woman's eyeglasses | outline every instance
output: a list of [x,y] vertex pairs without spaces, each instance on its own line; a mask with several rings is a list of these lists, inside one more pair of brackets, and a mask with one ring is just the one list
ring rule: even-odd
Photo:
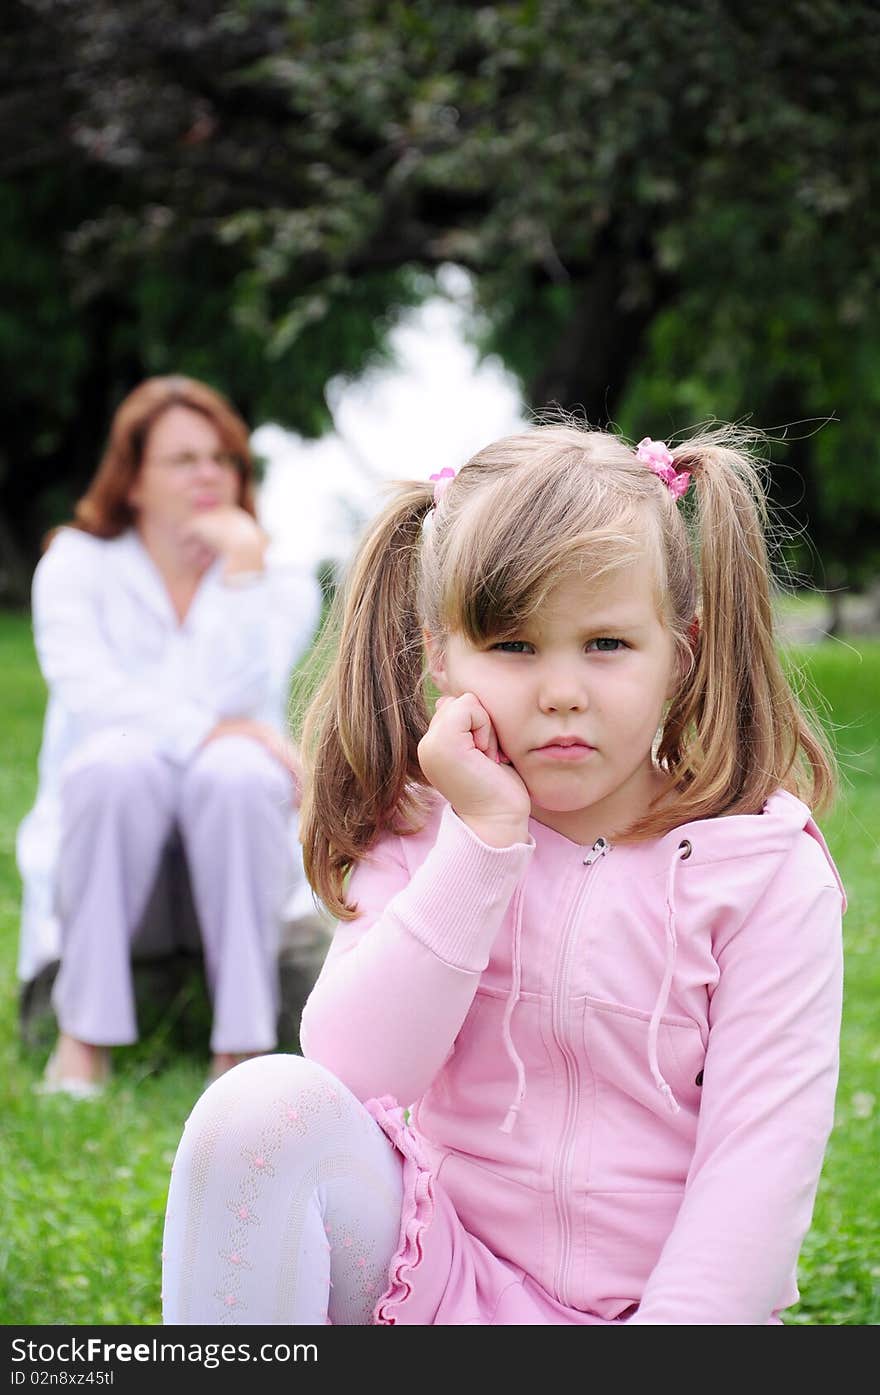
[[202,461],[207,460],[225,470],[239,470],[241,466],[241,460],[231,452],[221,450],[214,452],[200,452],[184,451],[158,458],[155,463],[163,467],[184,473],[194,471]]

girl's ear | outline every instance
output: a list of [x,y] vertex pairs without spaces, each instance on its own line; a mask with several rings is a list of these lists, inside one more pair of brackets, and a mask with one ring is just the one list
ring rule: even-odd
[[425,647],[428,665],[428,670],[431,678],[438,690],[442,693],[446,693],[446,673],[444,652],[442,645],[434,635],[423,629],[423,639]]

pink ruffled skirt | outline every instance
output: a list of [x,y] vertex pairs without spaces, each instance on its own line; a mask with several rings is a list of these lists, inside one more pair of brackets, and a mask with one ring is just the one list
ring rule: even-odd
[[379,1325],[614,1325],[606,1319],[561,1305],[518,1267],[496,1256],[463,1226],[450,1200],[422,1152],[418,1138],[404,1121],[404,1111],[391,1096],[365,1101],[365,1106],[403,1158],[403,1201],[398,1246],[389,1266],[389,1285],[374,1308],[373,1321]]

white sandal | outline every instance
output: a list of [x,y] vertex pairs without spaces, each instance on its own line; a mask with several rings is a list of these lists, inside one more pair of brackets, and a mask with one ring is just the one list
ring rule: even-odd
[[63,1094],[75,1099],[93,1099],[101,1095],[105,1088],[104,1083],[97,1081],[88,1081],[75,1077],[64,1077],[59,1074],[56,1056],[54,1051],[47,1062],[42,1080],[36,1083],[34,1087],[35,1093],[43,1095]]

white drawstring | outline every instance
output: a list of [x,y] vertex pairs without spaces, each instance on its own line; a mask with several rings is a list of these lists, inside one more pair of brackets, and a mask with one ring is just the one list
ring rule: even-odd
[[523,900],[523,889],[520,884],[515,894],[515,920],[512,955],[512,984],[506,1002],[502,1025],[504,1044],[508,1055],[515,1068],[517,1077],[517,1087],[504,1121],[499,1127],[502,1132],[511,1133],[526,1092],[526,1075],[524,1065],[513,1043],[511,1031],[511,1023],[512,1015],[520,996],[521,976],[521,943]]
[[665,971],[649,1024],[648,1039],[648,1062],[655,1084],[662,1094],[670,1111],[674,1114],[679,1112],[680,1108],[671,1088],[660,1071],[658,1056],[658,1040],[660,1021],[666,1007],[674,973],[677,948],[674,895],[676,870],[680,862],[691,856],[692,846],[688,840],[683,840],[678,846],[670,864],[666,888],[666,948]]
[[[648,1033],[648,1062],[652,1077],[672,1114],[680,1112],[680,1106],[659,1068],[658,1041],[660,1022],[667,1004],[674,974],[677,950],[676,920],[674,895],[676,874],[679,863],[690,858],[692,847],[688,840],[682,840],[670,863],[666,887],[666,907],[665,928],[666,950],[664,973],[650,1021]],[[505,1006],[502,1024],[502,1033],[506,1051],[516,1071],[517,1085],[500,1131],[508,1134],[512,1132],[526,1093],[526,1074],[524,1065],[514,1045],[511,1030],[512,1015],[520,997],[521,985],[521,946],[524,892],[522,885],[516,891],[514,905],[514,929],[512,951],[512,980]]]

